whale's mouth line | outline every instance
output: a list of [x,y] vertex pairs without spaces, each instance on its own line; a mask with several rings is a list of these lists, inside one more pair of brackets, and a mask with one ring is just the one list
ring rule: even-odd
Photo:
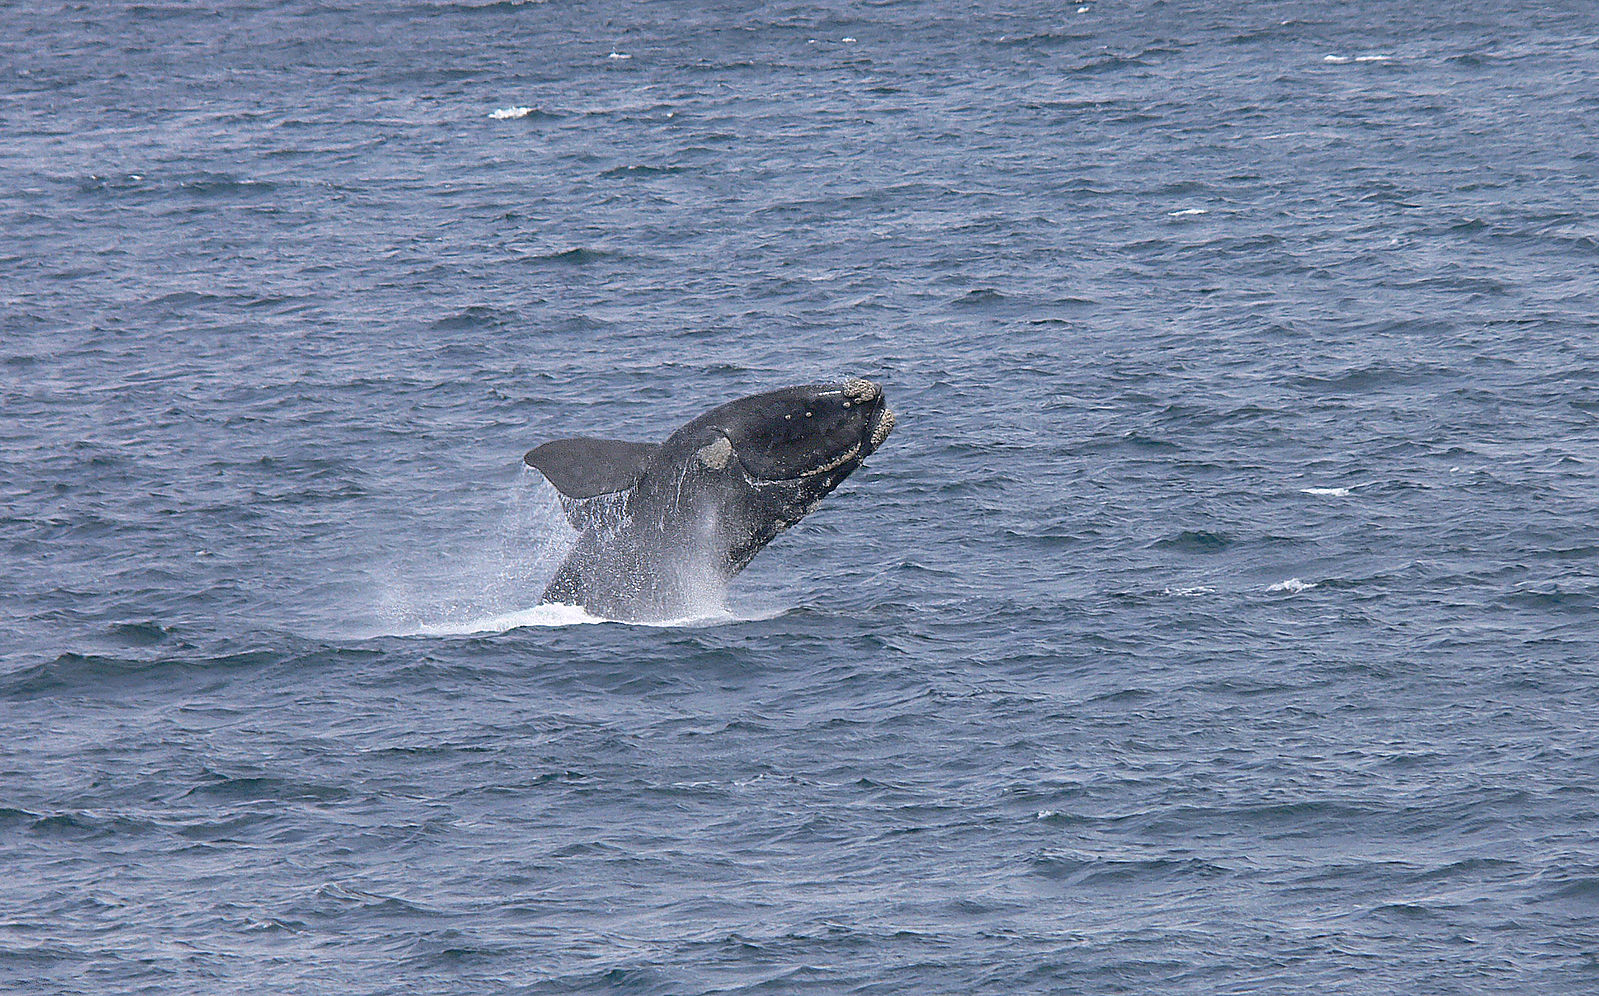
[[837,458],[827,463],[800,474],[796,479],[803,479],[817,476],[834,470],[858,456],[862,448],[861,442],[857,442]]
[[892,431],[896,423],[895,413],[884,405],[874,415],[869,430],[851,446],[836,457],[820,465],[794,475],[777,478],[760,477],[752,474],[742,460],[738,461],[745,477],[753,485],[773,485],[808,480],[831,473],[852,462],[858,463],[877,449]]
[[857,442],[839,456],[823,465],[793,475],[782,477],[761,477],[750,472],[748,466],[739,461],[746,480],[754,486],[772,486],[805,481],[828,473],[860,457],[863,443]]

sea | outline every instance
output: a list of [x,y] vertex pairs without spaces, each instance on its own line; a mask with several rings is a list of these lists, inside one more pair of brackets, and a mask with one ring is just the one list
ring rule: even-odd
[[[1583,994],[1599,992],[1599,7],[1591,3],[1150,0],[527,2],[456,0],[7,1],[0,8],[0,985],[5,994]],[[538,601],[573,532],[523,452],[566,435],[655,441],[711,406],[766,389],[857,376],[882,384],[899,426],[863,468],[693,617],[629,624]]]

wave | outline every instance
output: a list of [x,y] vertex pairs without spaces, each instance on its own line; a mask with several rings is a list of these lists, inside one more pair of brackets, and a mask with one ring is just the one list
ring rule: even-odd
[[494,120],[518,120],[529,119],[538,121],[555,120],[559,119],[561,115],[532,106],[520,105],[511,105],[490,111],[487,116]]
[[530,608],[461,621],[419,626],[414,631],[396,635],[437,636],[456,636],[506,632],[513,629],[532,627],[560,627],[608,622],[603,617],[593,616],[579,606],[551,603],[534,606]]
[[1297,594],[1318,587],[1316,582],[1306,582],[1296,577],[1291,577],[1283,581],[1270,585],[1266,590],[1274,593],[1279,592],[1291,594]]
[[435,637],[467,636],[497,634],[523,628],[559,628],[607,623],[650,628],[696,628],[770,620],[790,611],[785,608],[738,612],[727,608],[700,615],[657,620],[619,620],[591,614],[581,606],[562,603],[545,603],[527,608],[461,621],[422,625],[403,633],[384,635]]

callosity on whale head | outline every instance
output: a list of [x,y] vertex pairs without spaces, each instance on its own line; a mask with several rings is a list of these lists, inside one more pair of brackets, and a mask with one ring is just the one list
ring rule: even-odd
[[674,432],[660,446],[607,440],[558,440],[527,453],[526,463],[542,472],[561,493],[570,518],[580,531],[578,542],[545,592],[545,601],[577,602],[601,614],[624,619],[681,615],[692,610],[708,585],[726,584],[773,537],[809,512],[880,446],[896,423],[878,385],[853,377],[841,383],[796,386],[742,398],[710,410]]

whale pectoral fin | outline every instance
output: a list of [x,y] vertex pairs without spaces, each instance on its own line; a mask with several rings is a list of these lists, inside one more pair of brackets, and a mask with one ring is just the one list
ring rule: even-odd
[[528,452],[524,458],[525,464],[539,471],[566,499],[583,499],[625,491],[633,486],[659,445],[593,438],[571,438],[548,442]]

